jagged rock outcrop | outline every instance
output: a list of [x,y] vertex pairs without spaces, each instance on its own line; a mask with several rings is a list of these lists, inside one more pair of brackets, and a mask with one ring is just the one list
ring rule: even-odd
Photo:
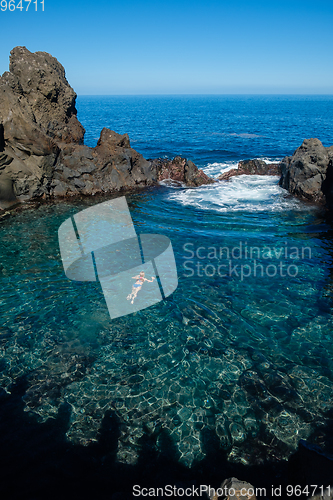
[[248,160],[240,161],[237,169],[232,169],[226,172],[219,176],[218,180],[229,180],[231,177],[241,175],[280,175],[281,172],[279,163],[275,163],[267,164],[262,160],[256,159]]
[[[75,105],[76,94],[67,82],[64,69],[58,61],[50,55],[43,52],[31,53],[24,47],[17,47],[11,51],[9,71],[4,73],[0,79],[0,182],[4,175],[13,181],[14,191],[18,200],[22,200],[49,194],[54,167],[61,149],[59,143],[73,142],[79,144],[83,142],[84,130],[77,119]],[[7,190],[6,197],[10,196]]]
[[[67,81],[64,68],[56,59],[46,52],[40,52],[32,53],[24,47],[16,47],[11,51],[9,71],[3,74],[0,85],[4,85],[3,89],[6,93],[6,99],[1,104],[1,110],[11,111],[17,115],[19,110],[29,123],[32,119],[44,134],[58,141],[82,144],[85,131],[77,118],[75,104],[76,94]],[[5,86],[11,88],[13,92],[6,91]],[[15,99],[19,99],[19,108],[16,104]]]
[[323,146],[320,140],[313,138],[304,140],[302,145],[296,150],[292,156],[286,157],[281,161],[281,173],[280,186],[302,199],[322,204],[326,204],[332,208],[333,190],[333,146],[327,148]]
[[152,166],[156,172],[158,182],[171,179],[180,183],[183,183],[190,187],[195,187],[204,184],[210,184],[216,182],[216,181],[205,174],[202,170],[198,170],[192,161],[177,156],[173,160],[161,159],[152,160]]
[[120,135],[104,127],[96,148],[89,148],[83,144],[85,130],[77,119],[76,103],[76,94],[67,81],[64,68],[54,57],[44,52],[31,53],[24,47],[16,47],[11,51],[9,72],[5,72],[0,79],[0,208],[6,208],[15,203],[33,198],[82,194],[86,195],[153,185],[162,177],[169,168],[169,178],[178,170],[174,165],[182,164],[183,175],[181,180],[191,186],[201,185],[211,180],[191,162],[181,159],[165,161],[164,167],[160,169],[160,162],[146,161],[142,155],[131,148],[127,134]]
[[104,127],[102,131],[96,147],[92,148],[72,144],[64,146],[60,152],[55,168],[50,192],[55,196],[62,196],[80,194],[88,195],[104,192],[117,191],[127,188],[133,188],[139,185],[150,185],[157,181],[156,172],[151,163],[144,159],[142,155],[131,148],[128,134],[120,135]]

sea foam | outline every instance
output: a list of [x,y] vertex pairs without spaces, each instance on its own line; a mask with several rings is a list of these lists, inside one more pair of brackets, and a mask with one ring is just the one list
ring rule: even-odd
[[251,212],[262,211],[305,210],[310,209],[310,206],[300,201],[293,197],[285,190],[278,185],[279,176],[240,175],[232,178],[228,181],[220,181],[215,184],[196,188],[179,190],[170,192],[169,198],[178,202],[184,206],[191,206],[205,210],[212,210],[221,212],[236,211],[247,211]]
[[225,162],[218,162],[210,163],[205,167],[203,169],[206,174],[214,178],[218,178],[221,174],[229,171],[233,169],[238,169],[238,161],[227,161]]

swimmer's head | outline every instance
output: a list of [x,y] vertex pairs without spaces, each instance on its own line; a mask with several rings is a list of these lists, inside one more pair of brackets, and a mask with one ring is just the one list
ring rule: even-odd
[[140,276],[144,276],[145,274],[142,270],[140,273]]

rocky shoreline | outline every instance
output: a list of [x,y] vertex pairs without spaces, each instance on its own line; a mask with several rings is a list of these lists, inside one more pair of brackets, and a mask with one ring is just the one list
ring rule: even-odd
[[[170,180],[191,187],[217,182],[196,167],[194,163],[184,158],[146,160],[143,156],[132,148],[127,134],[119,134],[106,128],[102,130],[96,148],[84,145],[85,130],[77,118],[76,95],[66,79],[64,67],[53,57],[45,52],[32,53],[24,47],[16,47],[11,51],[9,71],[0,76],[0,209],[6,209],[18,203],[30,200],[116,192],[152,186],[163,180]],[[284,158],[281,163],[269,164],[257,159],[239,162],[238,168],[222,174],[218,180],[228,180],[235,175],[281,175],[279,185],[299,198],[333,208],[333,146],[326,149],[318,139],[306,139],[292,156]]]
[[[177,156],[173,160],[163,159],[146,160],[143,156],[132,148],[127,134],[120,135],[106,128],[102,130],[96,148],[90,148],[83,143],[84,129],[77,119],[75,105],[76,95],[66,80],[64,69],[55,58],[43,52],[33,54],[23,47],[17,47],[11,52],[10,69],[0,79],[0,208],[5,209],[23,201],[116,192],[153,186],[159,182],[169,180],[192,187],[215,182],[189,160]],[[285,158],[278,164],[267,164],[261,160],[249,160],[240,162],[239,167],[220,176],[219,180],[226,181],[236,175],[281,175],[280,186],[299,198],[333,208],[333,146],[326,149],[318,139],[306,139],[293,155]],[[253,486],[232,478],[221,483],[221,489],[227,486],[229,492],[232,487],[239,496],[225,495],[225,499],[240,498],[242,488],[252,492]],[[312,497],[326,499],[332,498],[331,489],[325,495]],[[73,371],[73,380],[81,374]],[[9,213],[4,211],[0,218]],[[255,499],[255,494],[247,497]],[[212,500],[220,498],[214,495]]]
[[[6,209],[21,202],[32,200],[109,193],[153,186],[159,182],[168,180],[190,187],[195,187],[216,182],[201,170],[191,161],[178,156],[173,159],[157,159],[147,160],[132,148],[127,134],[119,134],[106,128],[102,130],[96,147],[92,148],[84,145],[85,130],[77,118],[76,95],[66,78],[64,68],[56,59],[46,52],[32,53],[24,47],[16,47],[11,51],[9,70],[0,77],[0,209]],[[259,159],[240,161],[237,169],[231,170],[221,175],[218,180],[226,181],[237,175],[281,175],[279,185],[298,198],[333,208],[333,146],[326,149],[318,139],[306,139],[292,156],[286,157],[280,163],[268,164]]]
[[0,79],[0,208],[5,209],[19,202],[41,198],[64,197],[121,191],[155,185],[162,179],[171,179],[181,182],[188,186],[196,186],[215,182],[190,161],[177,157],[172,160],[147,160],[131,147],[128,134],[121,135],[106,128],[102,130],[96,148],[91,148],[84,145],[84,128],[77,119],[76,94],[67,81],[64,68],[54,57],[44,52],[32,53],[24,47],[17,47],[11,50],[9,72],[4,73]]

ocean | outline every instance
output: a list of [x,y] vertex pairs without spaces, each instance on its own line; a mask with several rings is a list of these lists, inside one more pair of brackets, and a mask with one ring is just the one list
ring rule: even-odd
[[[163,302],[111,322],[99,283],[70,282],[64,275],[58,244],[58,228],[65,219],[83,209],[120,194],[45,203],[32,210],[21,211],[0,223],[0,280],[1,284],[0,377],[3,401],[18,393],[17,411],[37,426],[60,425],[63,441],[84,450],[100,444],[108,417],[117,423],[117,432],[111,440],[113,462],[134,468],[148,451],[143,444],[149,441],[152,452],[189,471],[215,456],[224,456],[226,463],[248,467],[286,462],[297,450],[300,442],[329,457],[333,456],[332,422],[333,406],[333,345],[332,284],[333,256],[332,219],[325,209],[297,199],[278,186],[277,176],[241,176],[197,188],[188,188],[165,181],[156,187],[125,195],[137,233],[159,233],[170,238],[175,254],[179,284],[174,293]],[[79,96],[77,100],[78,118],[86,129],[85,144],[95,146],[103,126],[129,135],[132,147],[148,158],[184,156],[215,178],[245,159],[261,158],[269,164],[292,154],[305,138],[318,137],[326,147],[333,144],[333,96],[216,96]]]

